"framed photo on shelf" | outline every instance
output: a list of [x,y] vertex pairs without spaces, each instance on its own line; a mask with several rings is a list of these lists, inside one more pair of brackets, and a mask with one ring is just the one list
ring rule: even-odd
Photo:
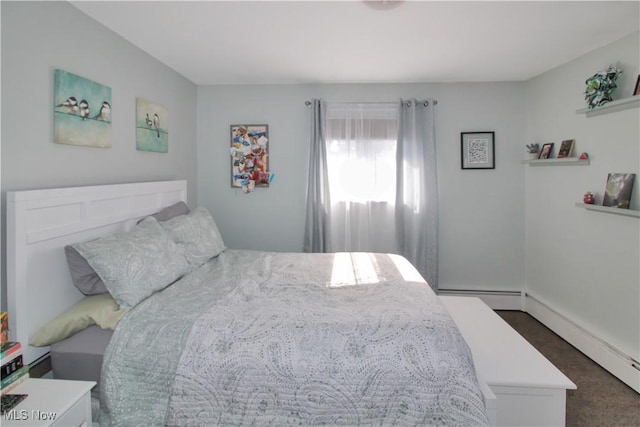
[[631,173],[610,173],[608,176],[603,201],[603,206],[625,209],[629,209],[632,190],[635,178],[635,174]]
[[495,132],[461,132],[461,169],[495,169]]
[[553,142],[551,143],[544,143],[540,152],[539,159],[547,159],[551,158],[551,157],[554,144]]
[[634,96],[639,95],[640,95],[640,75],[638,75],[638,76],[635,87],[633,94]]
[[557,158],[566,158],[571,157],[575,143],[575,140],[564,140],[561,144],[558,153]]

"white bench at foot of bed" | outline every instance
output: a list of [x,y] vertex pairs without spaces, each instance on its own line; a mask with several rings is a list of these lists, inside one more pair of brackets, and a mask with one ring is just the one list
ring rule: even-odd
[[482,301],[478,298],[441,296],[441,300],[450,313],[471,350],[478,377],[487,384],[496,396],[496,426],[564,426],[566,410],[566,389],[576,389],[575,384],[569,379]]

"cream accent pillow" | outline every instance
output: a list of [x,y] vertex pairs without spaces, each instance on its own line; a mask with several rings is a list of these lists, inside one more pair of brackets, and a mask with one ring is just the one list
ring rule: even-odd
[[30,340],[29,344],[36,347],[47,346],[59,341],[63,340],[80,331],[90,326],[95,324],[104,329],[113,329],[128,310],[126,309],[120,309],[114,298],[109,294],[100,294],[102,295],[88,296],[82,299],[41,328]]

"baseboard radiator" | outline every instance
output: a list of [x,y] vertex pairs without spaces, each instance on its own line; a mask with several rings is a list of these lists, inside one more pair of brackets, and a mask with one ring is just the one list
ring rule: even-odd
[[490,290],[448,289],[438,289],[438,295],[447,296],[456,296],[477,297],[494,310],[514,310],[525,311],[524,300],[524,292],[520,291]]
[[559,313],[528,292],[525,296],[526,302],[525,311],[601,366],[640,394],[640,362],[624,352]]
[[478,297],[494,310],[518,310],[526,312],[542,323],[577,349],[640,394],[640,362],[614,346],[575,323],[570,319],[561,314],[530,293],[515,291],[500,291],[449,289],[440,289],[437,295],[444,295]]

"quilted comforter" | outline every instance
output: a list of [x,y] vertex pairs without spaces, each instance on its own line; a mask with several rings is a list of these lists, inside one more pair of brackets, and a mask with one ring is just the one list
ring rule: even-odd
[[411,265],[401,256],[381,254],[303,254],[229,250],[135,307],[119,322],[104,358],[101,385],[100,425],[273,425],[486,425],[488,421],[469,350],[445,308]]

